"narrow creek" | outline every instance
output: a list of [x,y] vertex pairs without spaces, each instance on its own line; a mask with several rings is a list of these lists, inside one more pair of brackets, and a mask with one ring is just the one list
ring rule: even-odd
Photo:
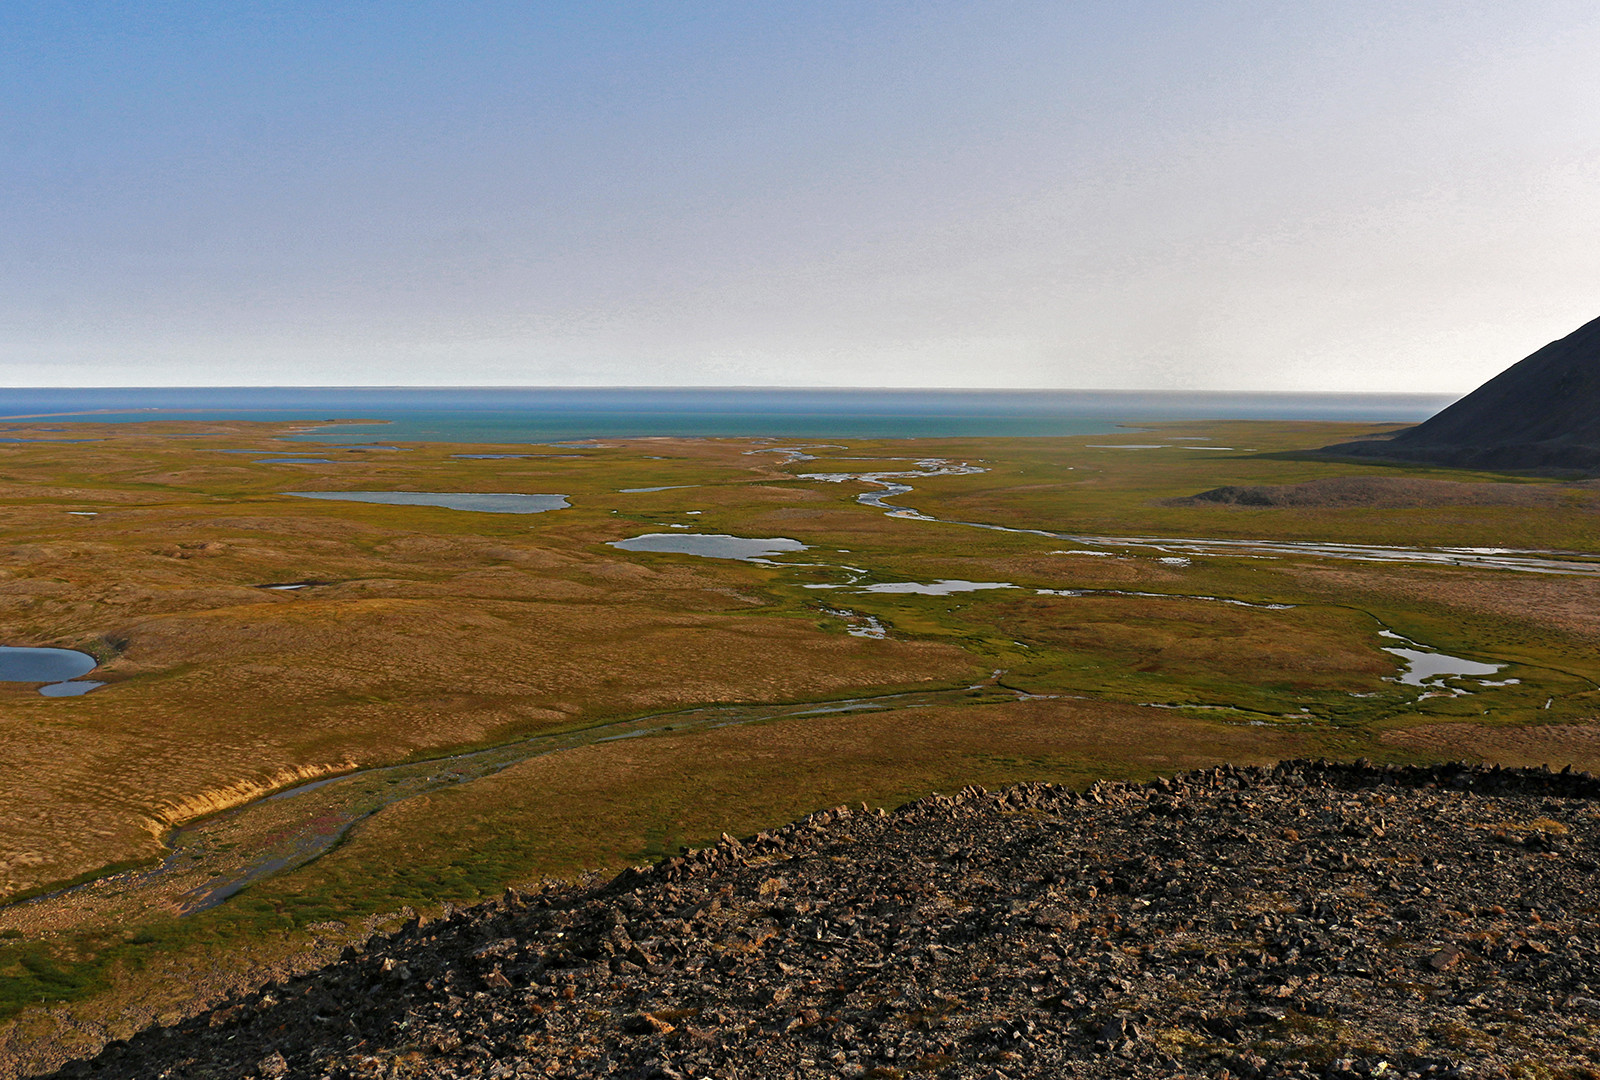
[[796,478],[833,483],[854,482],[869,484],[881,489],[857,494],[857,502],[883,510],[890,517],[1043,537],[1101,548],[1139,548],[1187,556],[1266,555],[1297,555],[1361,561],[1439,565],[1563,575],[1600,576],[1600,557],[1589,553],[1477,547],[1411,547],[1310,541],[1086,535],[937,517],[890,501],[912,492],[914,488],[898,481],[915,478],[983,473],[985,468],[965,463],[955,464],[946,459],[918,460],[919,471],[883,471],[799,474]]
[[1033,695],[999,686],[999,672],[988,682],[960,688],[782,705],[731,705],[702,707],[594,725],[580,730],[531,736],[499,746],[413,763],[367,768],[294,786],[172,830],[164,840],[169,852],[158,864],[110,875],[34,898],[0,906],[0,929],[29,924],[112,920],[155,910],[184,915],[206,910],[267,877],[305,865],[334,848],[355,825],[394,803],[486,777],[527,760],[593,745],[668,733],[692,733],[732,726],[849,711],[881,711],[986,704],[1030,699]]
[[[618,740],[849,711],[893,710],[1027,700],[1036,696],[1000,686],[995,680],[963,688],[795,704],[710,706],[598,724],[581,730],[531,736],[499,746],[412,763],[362,769],[298,785],[172,830],[165,839],[169,854],[158,864],[102,877],[45,895],[0,906],[0,930],[23,923],[71,925],[133,917],[158,910],[185,915],[211,908],[261,880],[310,863],[340,843],[354,826],[392,804],[485,777],[534,758]],[[912,470],[803,474],[797,478],[831,483],[860,482],[879,489],[858,494],[857,501],[897,518],[1039,536],[1099,548],[1136,548],[1183,555],[1296,555],[1368,561],[1453,565],[1548,574],[1600,575],[1600,558],[1580,553],[1471,548],[1426,548],[1262,540],[1093,536],[940,518],[890,502],[915,490],[901,480],[985,472],[984,467],[931,458],[916,460]],[[835,608],[828,613],[851,619],[850,634],[867,637],[885,636],[878,619]],[[797,447],[764,447],[749,453],[778,453],[784,465],[815,459],[804,450],[824,448],[814,444]],[[1493,673],[1499,666],[1478,665],[1486,669],[1419,673],[1416,685],[1430,685],[1442,675]],[[880,587],[877,592],[966,586],[1001,587],[1006,583],[943,582],[920,588]],[[1062,590],[1063,595],[1165,595],[1103,590]],[[1282,607],[1216,597],[1186,597],[1249,606]],[[1105,549],[1062,554],[1107,555]],[[1415,659],[1391,647],[1404,661]]]

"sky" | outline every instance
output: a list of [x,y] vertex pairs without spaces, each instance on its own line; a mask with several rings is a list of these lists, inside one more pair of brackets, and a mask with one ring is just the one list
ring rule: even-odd
[[1031,2],[836,0],[642,3],[467,0],[8,0],[0,6],[0,385],[734,385],[1462,392],[1600,313],[1600,8],[1590,2]]

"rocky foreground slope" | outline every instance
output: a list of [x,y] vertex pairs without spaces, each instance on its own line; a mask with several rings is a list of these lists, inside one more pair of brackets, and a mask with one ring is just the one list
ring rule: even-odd
[[675,1077],[1600,1076],[1600,862],[1600,781],[1581,774],[1443,766],[1421,770],[1289,761],[1271,769],[1223,768],[1140,786],[1099,784],[1084,794],[1046,785],[929,798],[891,814],[839,808],[741,842],[732,839],[590,890],[550,889],[410,926],[329,968],[169,1029],[150,1031],[58,1073],[59,1077]]

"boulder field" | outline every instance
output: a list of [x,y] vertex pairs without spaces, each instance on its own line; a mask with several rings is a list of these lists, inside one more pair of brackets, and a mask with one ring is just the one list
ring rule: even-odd
[[744,840],[731,838],[593,886],[550,885],[402,926],[316,973],[272,986],[171,1028],[150,1030],[58,1072],[59,1077],[147,1078],[900,1077],[1584,1077],[1600,1075],[1600,782],[1586,774],[1452,765],[1416,768],[1291,760],[1263,768],[1224,767],[1143,784],[1099,783],[1084,792],[1043,784],[930,797],[892,812],[840,807]]

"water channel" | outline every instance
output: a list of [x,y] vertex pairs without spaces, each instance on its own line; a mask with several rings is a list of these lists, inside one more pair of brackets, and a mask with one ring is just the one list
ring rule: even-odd
[[529,759],[591,745],[670,733],[689,733],[845,711],[878,711],[989,704],[1034,698],[991,681],[961,688],[787,705],[733,705],[711,706],[597,724],[579,730],[532,736],[500,746],[413,763],[363,769],[294,786],[215,815],[173,829],[164,840],[170,853],[157,865],[120,873],[0,908],[0,927],[9,908],[61,905],[82,906],[108,917],[157,905],[185,915],[211,908],[266,877],[307,864],[335,846],[355,824],[395,803],[491,775]]
[[915,490],[900,479],[981,473],[983,467],[940,459],[918,460],[919,471],[888,471],[800,474],[797,478],[832,483],[861,482],[881,489],[857,494],[857,502],[883,510],[890,517],[1043,537],[1101,548],[1135,548],[1182,555],[1217,556],[1237,555],[1304,556],[1361,561],[1455,566],[1560,575],[1600,576],[1600,557],[1589,553],[1482,547],[1448,547],[1428,548],[1307,541],[1129,536],[1096,536],[941,518],[890,501]]
[[[416,763],[364,769],[299,785],[173,830],[166,839],[170,852],[159,865],[109,876],[20,903],[98,906],[101,911],[139,910],[153,900],[186,914],[212,907],[255,882],[312,861],[338,843],[355,824],[394,803],[490,775],[532,758],[610,741],[839,712],[985,704],[1036,697],[992,682],[964,688],[804,704],[714,706],[599,724],[579,730],[530,737],[500,746]],[[1421,548],[1286,541],[1090,536],[939,518],[886,501],[913,491],[903,479],[984,472],[981,466],[924,458],[911,470],[803,475],[801,479],[865,483],[880,489],[859,494],[856,499],[893,517],[1034,535],[1088,546],[1061,554],[1108,555],[1104,548],[1139,548],[1186,555],[1279,554],[1373,561],[1452,565],[1536,573],[1600,575],[1600,559],[1580,553],[1471,548]],[[288,492],[298,497],[434,506],[483,512],[536,513],[569,505],[562,495],[389,492]],[[769,556],[806,550],[806,545],[791,539],[655,533],[612,543],[622,550],[671,552],[768,563]],[[1450,657],[1404,639],[1387,650],[1409,665],[1398,682],[1456,692],[1444,679],[1497,674],[1504,666]],[[973,589],[1013,588],[1009,583],[946,580],[925,585],[909,582],[862,586],[857,591],[945,594]],[[1287,607],[1221,598],[1099,590],[1034,590],[1065,595],[1116,594],[1199,600],[1272,608]],[[849,633],[865,637],[885,636],[878,619],[842,609],[824,609],[851,622]],[[763,447],[750,453],[781,453],[783,465],[809,459],[808,447]],[[70,680],[94,668],[93,658],[82,655],[69,675],[52,670],[42,678]],[[0,649],[1,654],[61,653],[67,650]],[[62,681],[58,687],[96,686]]]

